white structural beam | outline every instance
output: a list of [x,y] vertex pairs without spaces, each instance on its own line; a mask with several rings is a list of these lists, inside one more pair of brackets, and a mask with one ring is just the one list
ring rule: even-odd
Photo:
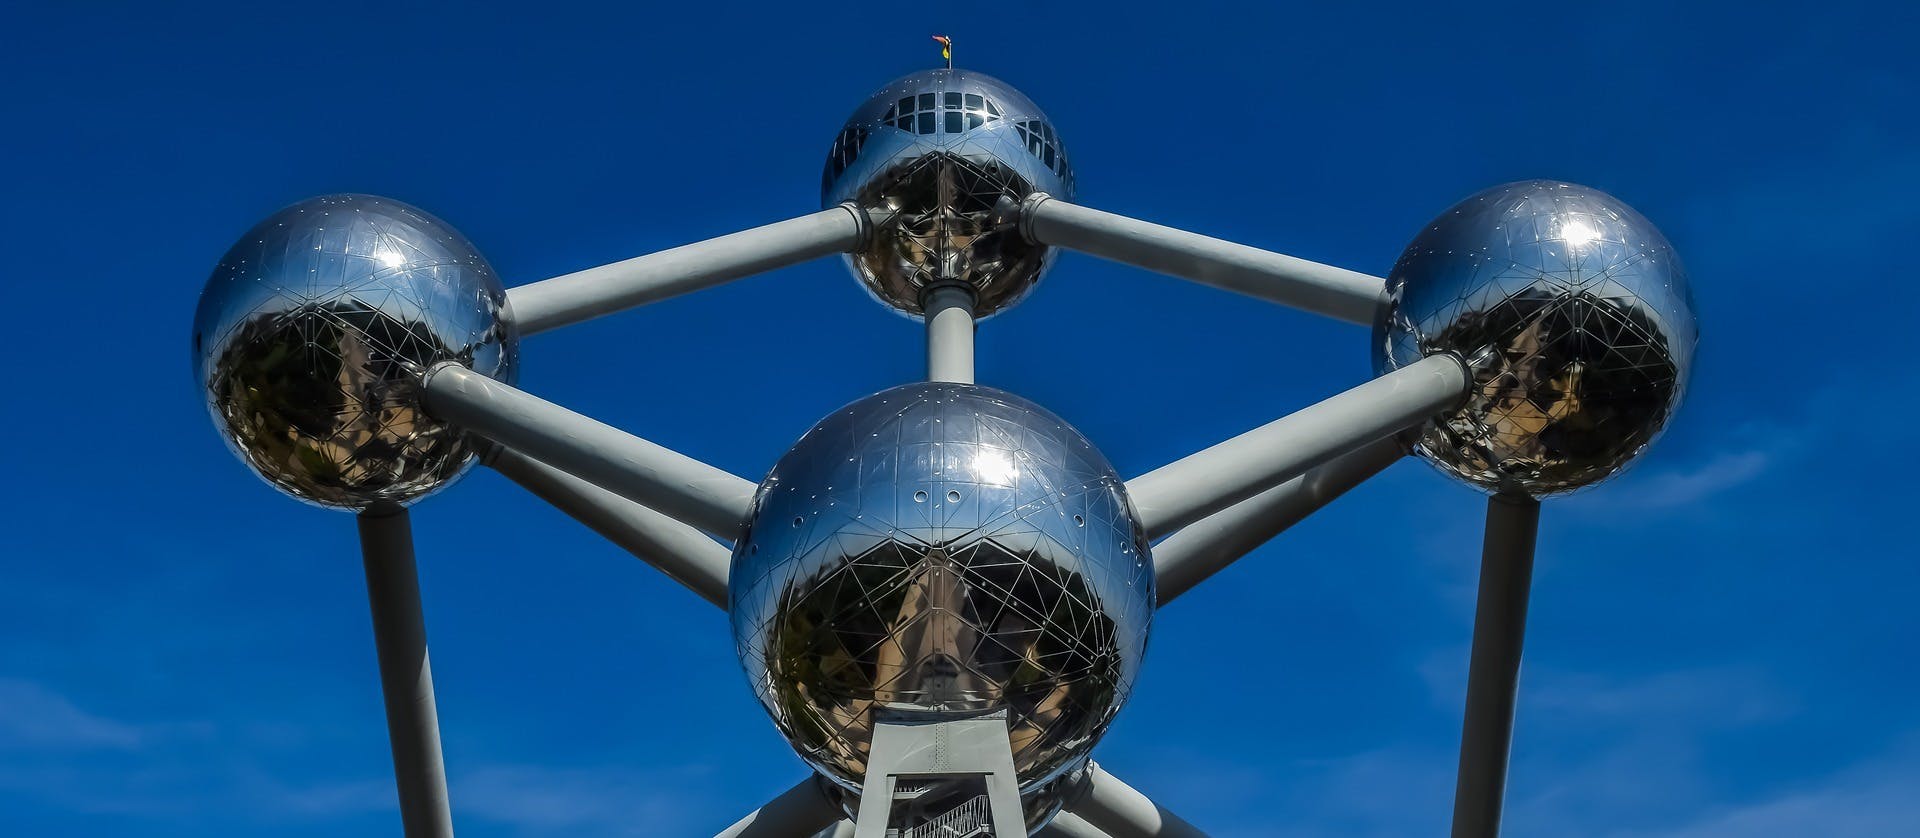
[[928,291],[924,308],[926,316],[929,380],[972,384],[975,380],[975,329],[973,293],[958,285],[942,285]]
[[1451,355],[1435,355],[1387,374],[1321,402],[1128,481],[1127,488],[1150,538],[1169,534],[1268,488],[1292,479],[1325,462],[1421,422],[1462,399],[1471,380],[1463,362]]
[[359,513],[358,525],[404,836],[408,838],[450,838],[453,834],[431,669],[422,613],[409,514],[404,507],[385,504]]
[[736,538],[748,512],[757,484],[498,382],[450,362],[430,370],[423,383],[427,411],[469,431],[705,531],[730,540]]
[[1152,547],[1158,602],[1163,606],[1405,456],[1401,443],[1386,437],[1321,464],[1303,474],[1190,524]]
[[1452,833],[1453,838],[1495,838],[1499,835],[1539,517],[1539,501],[1515,494],[1489,497],[1472,645]]
[[1087,825],[1113,838],[1205,838],[1205,833],[1152,801],[1146,796],[1090,762],[1087,787],[1078,798],[1068,803],[1066,810],[1076,816]]
[[854,250],[866,236],[868,221],[864,212],[845,204],[800,217],[509,289],[507,296],[517,327],[523,336],[572,324],[831,254]]
[[1021,224],[1029,239],[1220,288],[1353,323],[1372,325],[1385,282],[1381,278],[1080,206],[1038,193],[1026,201]]
[[1106,833],[1089,824],[1086,820],[1071,812],[1061,811],[1037,834],[1037,838],[1111,838]]
[[731,551],[693,527],[519,453],[496,445],[482,459],[483,463],[657,569],[721,609],[727,608]]
[[817,776],[811,776],[718,834],[715,838],[810,838],[832,827],[844,817],[844,813],[827,796]]

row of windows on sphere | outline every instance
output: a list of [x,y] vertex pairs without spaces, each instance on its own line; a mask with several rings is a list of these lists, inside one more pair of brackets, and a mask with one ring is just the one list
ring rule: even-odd
[[[944,93],[944,101],[955,111],[936,105],[936,94],[927,93],[901,98],[882,118],[882,123],[923,134],[935,133],[936,126],[944,122],[947,133],[958,133],[1001,119],[1001,113],[991,100],[977,94]],[[1058,176],[1067,178],[1069,169],[1065,153],[1053,128],[1045,120],[1022,120],[1013,123],[1018,136],[1029,152]],[[823,193],[855,161],[870,135],[869,129],[862,125],[848,125],[836,138],[830,150],[823,175]],[[902,111],[917,104],[934,109],[925,111]]]

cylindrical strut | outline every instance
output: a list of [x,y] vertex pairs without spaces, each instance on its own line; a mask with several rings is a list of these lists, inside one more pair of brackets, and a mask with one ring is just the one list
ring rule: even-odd
[[1078,798],[1070,801],[1065,809],[1089,825],[1114,838],[1207,838],[1201,830],[1153,802],[1150,798],[1107,772],[1096,764],[1089,762],[1087,787]]
[[409,513],[402,506],[391,505],[367,509],[357,516],[403,827],[406,838],[449,838],[453,835],[435,701],[412,542]]
[[1044,195],[1034,195],[1023,207],[1022,225],[1030,240],[1069,249],[1355,323],[1372,325],[1385,283],[1381,278],[1076,205]]
[[928,380],[941,382],[974,383],[975,331],[973,294],[966,288],[956,285],[940,285],[928,291],[923,308],[926,313],[928,357]]
[[1293,479],[1262,492],[1182,528],[1152,547],[1158,602],[1162,607],[1403,457],[1403,446],[1393,438],[1380,440],[1329,461]]
[[519,331],[525,335],[560,327],[857,247],[869,228],[865,212],[847,204],[800,217],[510,289],[507,296]]
[[1531,497],[1502,494],[1489,498],[1474,628],[1452,832],[1452,838],[1494,838],[1499,835],[1539,517],[1539,502]]
[[810,838],[835,823],[844,816],[838,806],[827,796],[822,785],[825,781],[816,776],[810,776],[719,834],[715,838]]
[[1453,355],[1437,354],[1386,374],[1330,398],[1126,482],[1127,490],[1150,537],[1168,534],[1330,460],[1423,421],[1461,400],[1471,382],[1464,363]]
[[454,363],[444,363],[428,372],[423,385],[429,412],[490,440],[701,529],[728,539],[736,538],[750,508],[756,484],[501,383]]
[[659,570],[718,607],[727,608],[731,551],[710,539],[698,529],[510,449],[495,445],[482,459],[483,463]]

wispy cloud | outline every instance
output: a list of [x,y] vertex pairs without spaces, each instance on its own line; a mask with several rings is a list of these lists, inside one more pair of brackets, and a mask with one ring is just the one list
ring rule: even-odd
[[622,766],[565,767],[519,764],[486,766],[453,774],[451,794],[459,816],[479,818],[509,826],[526,835],[564,835],[585,838],[654,835],[697,834],[701,828],[723,827],[728,814],[713,805],[713,796],[702,791],[718,780],[714,768],[687,765],[678,770],[641,771]]
[[1888,753],[1871,758],[1825,779],[1742,804],[1725,807],[1675,825],[1638,831],[1615,833],[1615,838],[1778,838],[1808,836],[1827,838],[1880,838],[1912,834],[1920,823],[1920,748],[1911,740]]
[[1751,481],[1762,475],[1774,462],[1777,453],[1769,450],[1751,449],[1721,452],[1696,465],[1657,471],[1631,481],[1629,490],[1608,494],[1609,506],[1643,509],[1672,508],[1694,504]]
[[[91,712],[45,684],[25,679],[0,678],[0,794],[18,794],[48,806],[84,815],[110,815],[204,825],[216,817],[263,825],[338,823],[344,819],[398,810],[394,785],[382,758],[378,771],[358,776],[337,776],[286,756],[319,746],[324,740],[283,723],[136,722]],[[449,765],[456,820],[491,822],[519,835],[563,835],[575,838],[693,834],[722,826],[732,815],[717,803],[724,780],[712,766],[694,764],[644,771],[621,765],[561,766],[523,763],[488,763],[482,760]]]
[[0,678],[0,749],[40,749],[53,750],[76,749],[130,749],[139,747],[148,737],[148,732],[139,726],[116,721],[81,709],[63,696],[36,682],[13,678]]

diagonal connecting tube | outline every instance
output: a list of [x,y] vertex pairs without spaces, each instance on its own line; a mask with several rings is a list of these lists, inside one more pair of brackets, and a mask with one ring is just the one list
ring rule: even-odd
[[1372,324],[1385,284],[1381,278],[1068,203],[1041,193],[1026,199],[1020,224],[1029,240],[1073,250],[1354,323]]
[[691,526],[514,451],[496,446],[481,458],[485,464],[722,609],[727,607],[731,552]]
[[422,383],[428,412],[490,440],[705,531],[730,540],[738,536],[757,487],[754,483],[498,382],[451,362],[431,369]]
[[841,205],[804,216],[509,289],[507,296],[519,333],[527,335],[569,325],[827,255],[854,250],[863,241],[869,228],[866,213],[851,205]]
[[1150,538],[1171,533],[1272,486],[1288,481],[1327,461],[1419,423],[1462,399],[1470,381],[1464,362],[1451,355],[1434,355],[1129,481],[1126,486]]
[[843,817],[841,810],[825,793],[822,779],[814,774],[718,834],[715,838],[808,838],[833,825]]
[[1113,838],[1205,838],[1205,833],[1157,804],[1145,795],[1107,772],[1096,764],[1089,762],[1087,786],[1077,798],[1068,802],[1065,809],[1090,826]]
[[1405,456],[1402,444],[1393,438],[1383,438],[1335,458],[1277,486],[1272,487],[1185,527],[1152,547],[1159,606],[1163,606]]

